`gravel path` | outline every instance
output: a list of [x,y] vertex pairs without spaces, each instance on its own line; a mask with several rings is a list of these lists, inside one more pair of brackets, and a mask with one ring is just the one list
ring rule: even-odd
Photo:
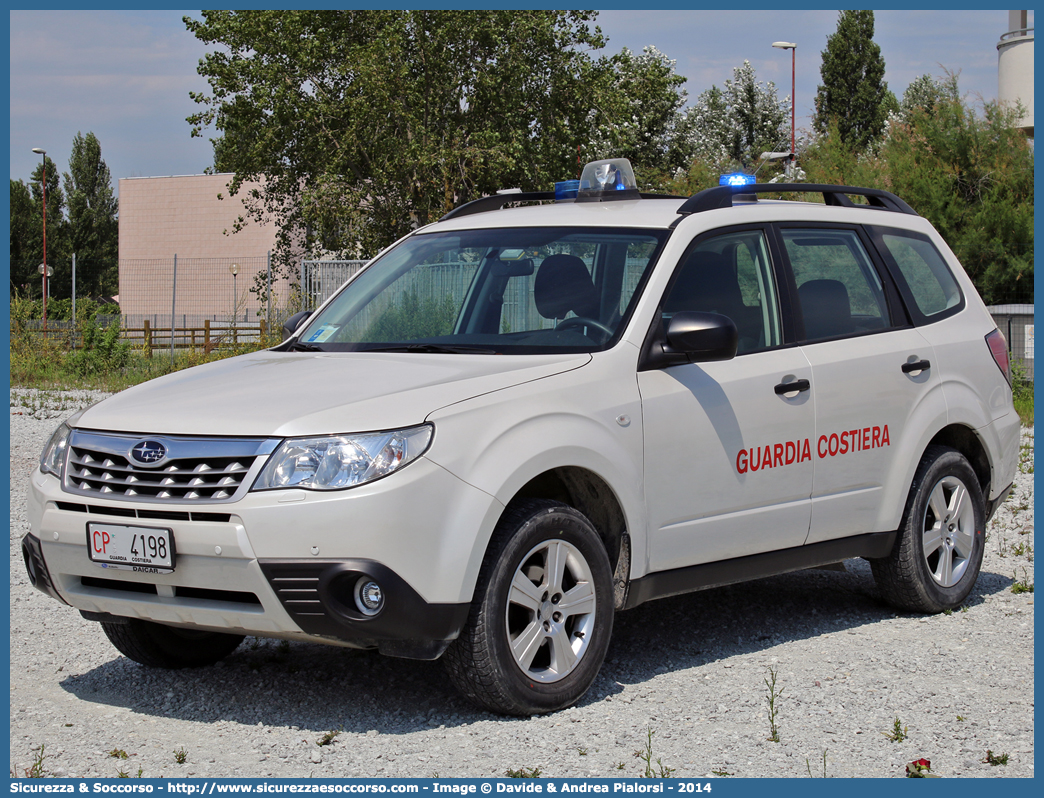
[[[42,771],[53,776],[115,777],[119,771],[147,777],[498,777],[510,770],[537,769],[548,777],[636,777],[646,770],[637,753],[651,743],[653,770],[674,769],[673,776],[809,777],[900,777],[906,763],[923,756],[942,777],[1033,777],[1034,593],[1012,594],[1013,576],[1033,584],[1033,429],[1024,430],[1022,464],[1015,491],[989,527],[984,568],[968,604],[952,614],[927,617],[897,613],[879,601],[867,563],[849,559],[843,571],[812,570],[650,603],[617,616],[612,644],[598,680],[578,708],[526,720],[501,718],[472,708],[451,689],[439,665],[323,646],[251,638],[223,663],[203,669],[171,672],[147,669],[120,656],[95,625],[28,586],[21,557],[27,479],[47,438],[62,418],[101,395],[11,391],[11,773],[21,776],[43,752]],[[776,672],[778,742],[769,742],[769,672]],[[1008,756],[1006,766],[983,763],[987,750]],[[889,740],[897,720],[906,740]]]

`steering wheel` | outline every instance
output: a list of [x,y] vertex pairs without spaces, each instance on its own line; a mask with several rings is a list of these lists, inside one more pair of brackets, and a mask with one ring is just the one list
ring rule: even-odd
[[555,327],[556,331],[568,329],[574,327],[592,327],[600,331],[604,336],[602,342],[606,341],[614,335],[614,330],[598,320],[584,316],[575,316],[564,320]]

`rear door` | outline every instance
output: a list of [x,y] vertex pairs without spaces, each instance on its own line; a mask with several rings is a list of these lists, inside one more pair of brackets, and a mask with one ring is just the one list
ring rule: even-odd
[[896,509],[881,502],[885,486],[894,471],[911,418],[939,385],[933,348],[910,322],[898,294],[860,227],[802,225],[779,226],[780,237],[796,287],[795,313],[804,331],[802,351],[811,366],[815,414],[815,430],[812,449],[814,469],[809,543],[881,530],[891,525]]

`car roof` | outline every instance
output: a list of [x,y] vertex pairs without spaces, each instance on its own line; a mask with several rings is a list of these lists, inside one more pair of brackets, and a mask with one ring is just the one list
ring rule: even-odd
[[[755,222],[800,220],[854,223],[874,223],[907,228],[920,228],[921,217],[885,208],[862,205],[849,206],[829,205],[819,202],[759,199],[755,201],[737,199],[731,206],[706,208],[687,215],[682,209],[688,203],[691,208],[691,198],[672,197],[594,202],[547,202],[510,208],[479,211],[442,220],[419,230],[419,234],[504,227],[613,227],[669,229],[688,215],[701,217],[711,226]],[[512,203],[511,195],[505,195],[504,202]]]

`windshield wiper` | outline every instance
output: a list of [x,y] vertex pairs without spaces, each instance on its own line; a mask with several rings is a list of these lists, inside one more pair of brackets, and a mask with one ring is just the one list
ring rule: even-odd
[[494,350],[488,348],[446,344],[424,343],[416,343],[382,347],[369,348],[358,350],[364,352],[413,352],[436,353],[467,354],[497,354]]
[[296,341],[288,347],[287,351],[298,351],[319,352],[324,351],[321,346],[312,343],[300,341]]

